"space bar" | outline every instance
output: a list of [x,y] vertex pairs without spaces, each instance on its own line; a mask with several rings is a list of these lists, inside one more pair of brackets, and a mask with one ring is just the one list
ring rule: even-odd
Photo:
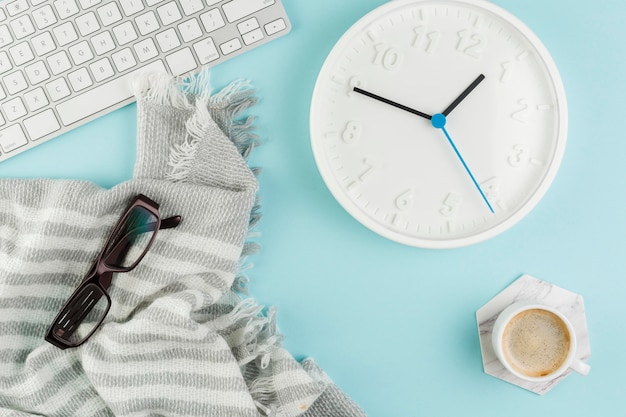
[[67,126],[123,101],[133,96],[128,82],[139,74],[147,72],[156,72],[165,73],[166,71],[163,62],[159,60],[140,68],[99,86],[82,94],[75,96],[68,100],[59,104],[56,108],[63,124]]

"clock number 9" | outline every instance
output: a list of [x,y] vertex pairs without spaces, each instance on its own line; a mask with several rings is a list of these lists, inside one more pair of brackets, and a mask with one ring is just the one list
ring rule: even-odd
[[404,192],[398,196],[395,200],[395,205],[398,210],[403,211],[407,211],[411,209],[413,205],[414,201],[414,194],[413,190],[409,189]]
[[356,87],[362,88],[366,88],[367,84],[365,79],[362,75],[358,74],[349,79],[349,83],[348,96],[351,97],[355,94],[354,89]]
[[469,56],[478,59],[482,58],[482,54],[486,41],[482,35],[478,33],[474,33],[469,30],[463,30],[458,32],[459,40],[457,47],[457,51],[464,53]]
[[383,43],[375,45],[376,53],[373,64],[378,66],[382,65],[386,69],[392,71],[397,70],[402,63],[403,59],[402,52],[396,48]]
[[361,123],[356,121],[351,121],[346,125],[346,129],[343,131],[342,136],[343,141],[348,144],[353,144],[357,142],[360,138],[362,133],[363,128]]

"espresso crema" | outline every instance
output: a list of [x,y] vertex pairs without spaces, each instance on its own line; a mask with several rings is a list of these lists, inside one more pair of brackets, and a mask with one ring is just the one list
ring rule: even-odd
[[502,348],[505,356],[510,365],[518,372],[530,377],[540,377],[548,375],[559,369],[566,360],[570,349],[570,335],[567,327],[560,317],[549,311],[538,309],[531,309],[522,312],[512,318],[505,328],[502,340]]

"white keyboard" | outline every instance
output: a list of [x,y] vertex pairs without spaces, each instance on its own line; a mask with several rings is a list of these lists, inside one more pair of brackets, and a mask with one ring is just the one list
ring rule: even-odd
[[175,75],[186,75],[217,64],[288,33],[291,26],[280,0],[6,0],[0,3],[0,161],[40,144],[91,120],[134,101],[128,81],[142,72],[165,72]]

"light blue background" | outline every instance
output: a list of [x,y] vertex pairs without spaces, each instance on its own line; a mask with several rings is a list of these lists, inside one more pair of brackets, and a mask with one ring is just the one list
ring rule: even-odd
[[[291,34],[213,69],[213,82],[216,90],[239,76],[250,79],[258,90],[257,125],[265,144],[254,153],[252,164],[264,168],[259,180],[264,215],[260,224],[262,251],[253,258],[251,294],[263,303],[278,306],[278,323],[286,338],[284,345],[297,357],[314,356],[329,375],[373,417],[440,416],[626,416],[626,239],[626,124],[626,8],[623,0],[574,1],[570,0],[494,0],[526,23],[544,41],[560,69],[569,100],[570,130],[564,161],[551,188],[535,210],[511,230],[487,242],[465,248],[441,251],[425,250],[399,245],[370,232],[350,217],[329,194],[315,166],[309,142],[308,113],[315,80],[324,59],[340,35],[362,15],[381,4],[383,0],[286,0],[285,6],[294,26]],[[524,272],[584,295],[592,347],[591,372],[587,377],[572,375],[543,397],[483,374],[475,311]],[[1,164],[0,177],[44,177],[89,179],[108,188],[131,177],[135,154],[135,105],[131,105]]]

